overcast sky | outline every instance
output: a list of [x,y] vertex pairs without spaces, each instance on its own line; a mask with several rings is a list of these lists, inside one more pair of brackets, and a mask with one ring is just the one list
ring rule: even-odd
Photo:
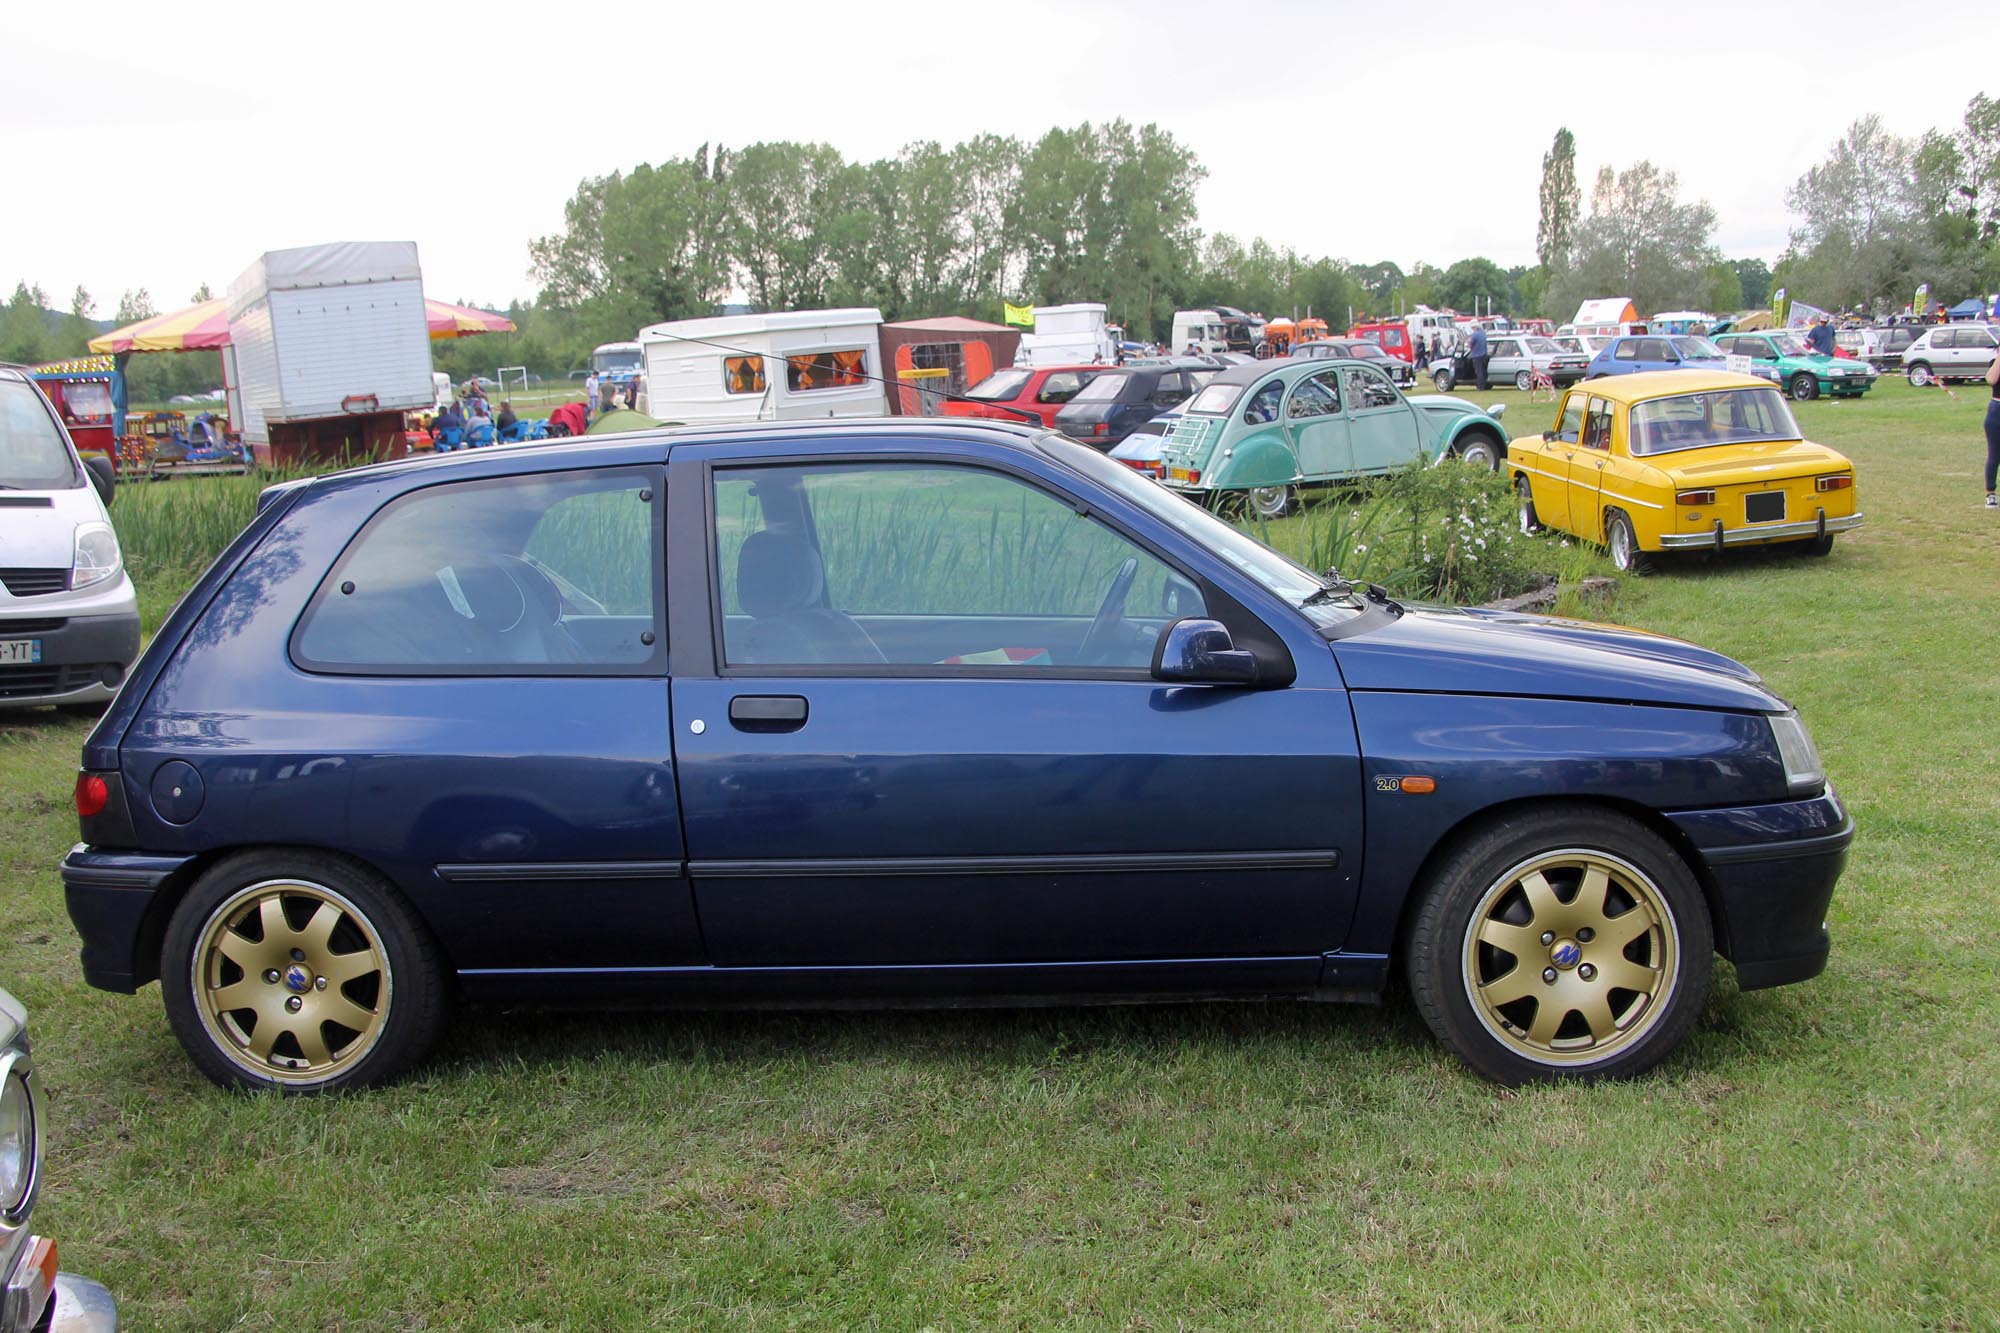
[[335,239],[415,239],[431,296],[493,304],[534,294],[526,242],[556,229],[579,178],[690,153],[702,141],[826,140],[852,160],[889,155],[913,139],[952,143],[985,130],[1033,138],[1052,126],[1115,118],[1158,123],[1195,151],[1209,174],[1198,196],[1201,227],[1355,261],[1532,263],[1540,161],[1558,125],[1574,131],[1585,198],[1597,166],[1652,158],[1716,208],[1724,255],[1776,258],[1786,239],[1785,190],[1856,117],[1875,111],[1900,135],[1957,126],[2000,34],[1995,4],[1927,0],[1915,25],[1884,3],[1557,5],[1360,3],[940,4],[478,4],[95,3],[36,7],[8,19],[0,72],[0,140],[12,162],[0,222],[0,283],[39,282],[59,308],[81,282],[109,318],[122,290],[143,286],[168,310],[205,281],[218,293],[262,251]]

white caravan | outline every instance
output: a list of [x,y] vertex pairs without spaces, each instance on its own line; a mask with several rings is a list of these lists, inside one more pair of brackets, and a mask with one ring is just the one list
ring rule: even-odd
[[1034,331],[1023,335],[1016,356],[1016,365],[1026,367],[1062,365],[1114,364],[1118,348],[1109,330],[1106,306],[1102,303],[1074,303],[1065,305],[1034,307]]
[[684,425],[887,415],[879,342],[880,312],[873,307],[738,315],[660,323],[640,330],[638,342],[643,351],[648,414],[660,420]]

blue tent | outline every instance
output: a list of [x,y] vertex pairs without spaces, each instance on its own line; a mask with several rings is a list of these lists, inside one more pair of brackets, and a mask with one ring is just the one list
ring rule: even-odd
[[1968,298],[1948,309],[1946,313],[1948,318],[1954,320],[1965,320],[1978,319],[1986,315],[1986,304],[1978,298]]

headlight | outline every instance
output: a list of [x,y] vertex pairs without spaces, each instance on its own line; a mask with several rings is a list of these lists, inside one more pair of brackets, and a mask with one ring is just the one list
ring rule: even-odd
[[24,1203],[32,1181],[36,1131],[32,1101],[25,1078],[10,1067],[0,1090],[0,1211],[12,1215]]
[[1811,792],[1824,787],[1826,780],[1822,764],[1815,745],[1795,712],[1769,715],[1769,719],[1784,768],[1789,788],[1795,792]]
[[121,553],[115,534],[108,524],[101,522],[87,522],[76,527],[72,588],[79,589],[99,583],[116,575],[121,567]]

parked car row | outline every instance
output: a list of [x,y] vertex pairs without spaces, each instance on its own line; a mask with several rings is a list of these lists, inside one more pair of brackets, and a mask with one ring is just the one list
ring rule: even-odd
[[1977,380],[1983,377],[1996,356],[1996,346],[2000,346],[2000,327],[1978,322],[1933,326],[1909,344],[1903,354],[1905,373],[1911,385],[1922,387],[1935,381]]
[[1824,395],[1834,397],[1861,397],[1877,380],[1877,372],[1865,361],[1817,354],[1799,334],[1788,331],[1722,335],[1713,341],[1724,354],[1751,358],[1751,372],[1782,385],[1794,400],[1809,401]]
[[[1580,350],[1569,347],[1553,338],[1536,335],[1498,335],[1488,338],[1488,380],[1511,384],[1524,393],[1533,387],[1538,374],[1559,388],[1586,376],[1591,359]],[[1457,383],[1473,381],[1474,369],[1470,356],[1462,349],[1453,355],[1432,361],[1426,371],[1441,392],[1449,392]]]

